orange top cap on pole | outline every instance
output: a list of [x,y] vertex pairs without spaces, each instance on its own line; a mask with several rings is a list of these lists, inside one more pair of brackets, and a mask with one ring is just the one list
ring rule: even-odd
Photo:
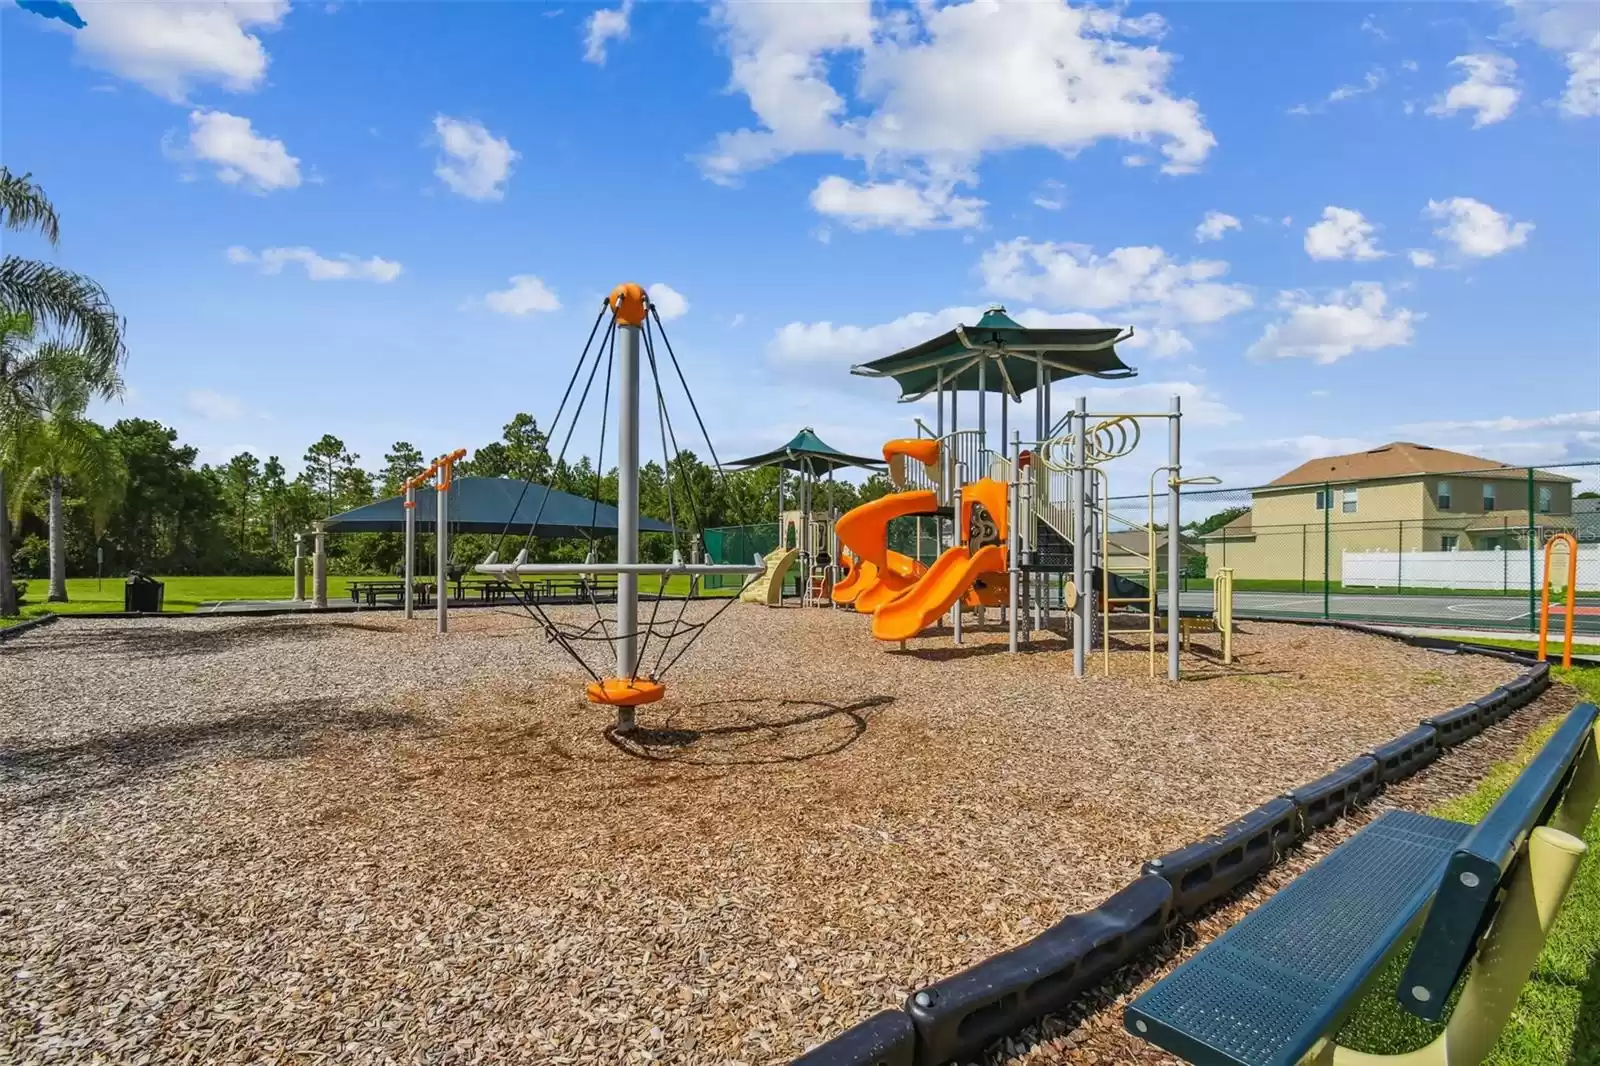
[[448,490],[451,484],[454,464],[466,456],[466,449],[462,448],[439,458],[434,465],[439,472],[440,478],[438,488],[442,490]]
[[636,283],[628,282],[615,287],[608,298],[608,305],[613,312],[618,323],[625,326],[640,327],[644,325],[648,307],[648,298],[644,288]]

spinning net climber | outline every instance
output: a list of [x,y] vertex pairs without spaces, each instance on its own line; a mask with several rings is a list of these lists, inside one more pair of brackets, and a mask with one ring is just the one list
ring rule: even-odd
[[[656,309],[641,286],[628,282],[613,289],[598,314],[550,426],[549,439],[563,438],[553,467],[560,470],[585,408],[598,393],[599,442],[589,494],[593,509],[585,532],[589,550],[583,563],[529,562],[534,533],[551,494],[544,490],[522,546],[511,562],[500,562],[512,523],[509,517],[495,551],[474,569],[510,581],[518,602],[551,641],[560,647],[588,674],[587,699],[617,709],[616,732],[635,729],[635,707],[662,699],[666,674],[736,597],[727,598],[710,617],[697,621],[687,616],[688,595],[671,607],[666,592],[671,577],[716,574],[759,575],[762,567],[700,563],[693,559],[703,531],[706,500],[697,500],[672,420],[657,340],[684,396],[719,477],[720,464]],[[672,559],[664,564],[639,561],[640,516],[639,512],[641,351],[648,369],[653,395],[648,421],[654,421],[663,461],[667,520],[673,531]],[[576,622],[554,618],[534,593],[533,581],[561,575],[577,576],[579,593],[593,610],[594,619]],[[615,561],[603,562],[597,524],[601,511],[600,492],[608,455],[614,455],[618,474]],[[607,617],[595,577],[616,575],[615,610]],[[690,562],[683,561],[681,518],[693,532]],[[640,576],[654,577],[655,590],[640,607]],[[513,516],[534,484],[525,479]],[[605,439],[614,426],[616,452],[608,453]]]

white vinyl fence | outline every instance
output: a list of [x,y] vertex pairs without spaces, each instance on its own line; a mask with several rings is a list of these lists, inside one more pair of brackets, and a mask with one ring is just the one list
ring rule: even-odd
[[[1529,555],[1526,550],[1428,551],[1400,552],[1388,551],[1342,552],[1342,584],[1346,587],[1472,589],[1528,592],[1529,588]],[[1577,587],[1580,592],[1600,592],[1600,545],[1582,545],[1577,553],[1579,558]],[[1565,549],[1558,547],[1553,554],[1554,589],[1564,589],[1568,564]],[[1543,586],[1543,550],[1536,551],[1532,576],[1535,590]]]

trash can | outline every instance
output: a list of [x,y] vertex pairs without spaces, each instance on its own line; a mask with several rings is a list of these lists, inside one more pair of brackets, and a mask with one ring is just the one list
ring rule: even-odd
[[164,584],[137,572],[130,572],[125,585],[125,612],[157,613],[162,611],[164,599]]

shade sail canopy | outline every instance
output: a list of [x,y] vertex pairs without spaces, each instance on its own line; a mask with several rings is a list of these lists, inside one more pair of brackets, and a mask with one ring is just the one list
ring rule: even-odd
[[[448,524],[452,533],[514,533],[545,538],[560,538],[615,534],[619,514],[613,506],[535,484],[507,478],[456,477],[450,486]],[[329,532],[399,532],[404,530],[404,498],[398,497],[363,506],[325,520],[322,527]],[[416,490],[416,527],[431,532],[437,522],[437,491],[430,487]],[[646,532],[672,532],[672,527],[658,520],[640,516],[640,530]]]
[[881,459],[862,457],[837,451],[821,440],[810,427],[804,427],[786,444],[770,451],[726,464],[733,468],[749,469],[772,466],[816,476],[844,467],[878,468],[884,465]]
[[964,391],[980,390],[980,364],[984,364],[981,386],[985,392],[1001,392],[1016,398],[1040,385],[1040,362],[1047,382],[1079,376],[1113,379],[1133,377],[1137,372],[1121,361],[1114,344],[1131,336],[1131,330],[1112,327],[1080,329],[1028,329],[1015,322],[999,307],[988,309],[975,326],[961,326],[898,353],[852,367],[852,373],[872,377],[892,377],[900,387],[902,403],[916,400],[938,388],[942,377],[944,387]]

